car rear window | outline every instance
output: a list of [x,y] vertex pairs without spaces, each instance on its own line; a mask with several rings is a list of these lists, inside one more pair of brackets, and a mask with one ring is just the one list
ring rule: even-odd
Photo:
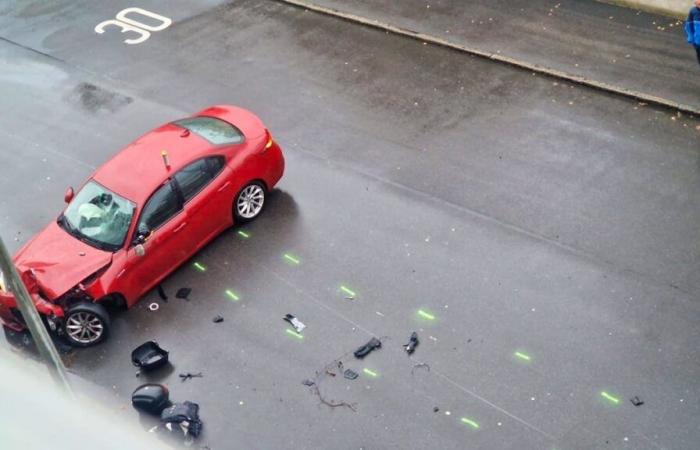
[[194,117],[175,121],[174,124],[182,127],[202,137],[214,145],[235,144],[243,142],[244,138],[243,134],[234,126],[222,120],[211,117]]

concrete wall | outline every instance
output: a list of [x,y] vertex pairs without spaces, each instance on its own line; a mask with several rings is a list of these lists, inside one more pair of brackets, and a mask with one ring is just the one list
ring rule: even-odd
[[605,2],[642,10],[662,14],[673,17],[686,18],[689,10],[693,5],[693,0],[602,0]]

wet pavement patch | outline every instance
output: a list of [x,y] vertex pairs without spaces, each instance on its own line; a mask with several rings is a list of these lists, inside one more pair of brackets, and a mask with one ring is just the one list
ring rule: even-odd
[[67,99],[70,102],[78,105],[85,110],[91,113],[113,113],[124,107],[132,102],[132,98],[106,89],[91,83],[85,82],[81,82],[68,94]]

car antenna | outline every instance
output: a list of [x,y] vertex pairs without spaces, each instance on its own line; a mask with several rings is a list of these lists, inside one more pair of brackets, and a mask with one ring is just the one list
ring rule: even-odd
[[165,166],[169,171],[170,168],[170,163],[168,153],[168,152],[164,150],[160,152]]

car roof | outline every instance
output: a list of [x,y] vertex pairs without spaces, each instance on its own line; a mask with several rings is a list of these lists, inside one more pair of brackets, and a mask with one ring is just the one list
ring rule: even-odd
[[[127,146],[95,171],[92,178],[107,188],[141,206],[148,198],[163,182],[169,175],[176,172],[194,160],[212,153],[213,149],[225,148],[231,146],[215,146],[196,133],[188,132],[182,127],[169,122],[145,134]],[[242,131],[246,140],[253,139],[265,133],[264,125],[255,115],[241,108],[224,105],[210,107],[190,117],[204,116],[217,118],[232,124]],[[170,167],[166,168],[162,155],[163,151],[167,151]]]
[[[213,146],[205,140],[193,133],[184,133],[188,136],[183,135],[184,129],[171,123],[157,128],[142,136],[119,152],[94,173],[93,179],[114,192],[140,205],[160,186],[169,175],[176,172],[193,160],[207,153]],[[170,165],[169,169],[165,166],[161,152],[167,152]]]

